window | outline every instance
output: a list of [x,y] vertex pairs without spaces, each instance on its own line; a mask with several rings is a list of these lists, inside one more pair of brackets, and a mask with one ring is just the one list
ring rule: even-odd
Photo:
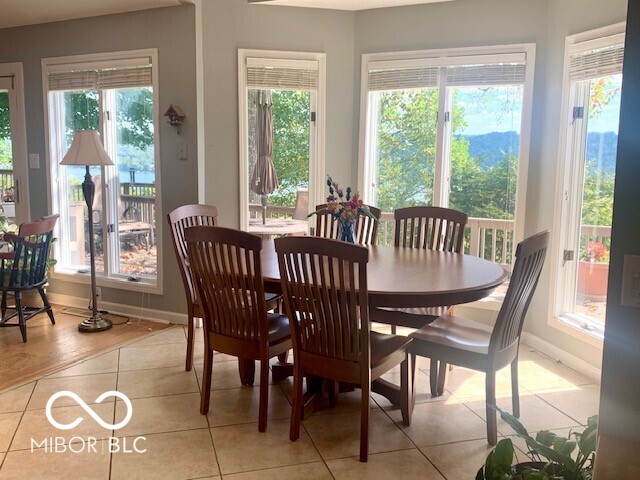
[[[262,228],[261,218],[265,213],[267,223],[283,218],[299,220],[299,229],[306,230],[305,218],[308,213],[308,205],[318,203],[317,195],[323,193],[324,183],[323,137],[324,125],[324,55],[287,52],[273,52],[254,50],[239,50],[240,166],[241,228],[257,232],[256,228]],[[260,193],[262,176],[256,174],[258,161],[265,144],[270,144],[270,156],[278,182],[277,188],[267,194]],[[269,120],[264,123],[265,114]]]
[[[88,221],[93,221],[97,258],[98,284],[116,285],[127,282],[129,288],[158,292],[160,223],[157,217],[159,211],[157,134],[157,86],[155,79],[156,50],[51,59],[43,61],[43,72],[47,96],[52,199],[53,209],[61,213],[56,250],[56,274],[69,274],[76,278],[86,275],[89,269]],[[115,165],[108,167],[92,167],[90,171],[96,187],[96,195],[90,212],[86,206],[81,187],[85,172],[85,167],[59,165],[70,145],[75,131],[82,129],[99,130],[104,145]]]
[[561,141],[558,210],[556,229],[559,233],[555,258],[558,288],[554,288],[553,317],[599,339],[603,338],[607,288],[615,174],[624,46],[624,26],[619,25],[567,38],[566,59],[565,115]]
[[393,210],[414,205],[430,205],[455,208],[470,216],[465,248],[467,252],[498,262],[508,269],[512,262],[514,241],[521,236],[529,136],[528,131],[533,60],[533,46],[398,54],[363,55],[363,98],[364,112],[360,172],[365,201],[385,211],[379,231],[379,242],[392,243]]

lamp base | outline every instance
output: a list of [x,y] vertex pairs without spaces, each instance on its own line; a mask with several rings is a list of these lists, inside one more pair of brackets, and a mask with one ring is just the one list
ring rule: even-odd
[[82,332],[87,332],[87,333],[104,331],[109,329],[113,326],[110,320],[105,318],[100,315],[92,316],[87,318],[82,322],[78,326],[78,330]]

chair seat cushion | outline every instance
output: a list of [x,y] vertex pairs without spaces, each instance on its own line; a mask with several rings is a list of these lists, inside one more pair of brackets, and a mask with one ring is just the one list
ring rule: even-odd
[[487,354],[493,327],[461,317],[450,315],[443,315],[431,323],[423,327],[410,335],[418,345],[421,342],[433,343],[447,347],[463,350],[475,353]]
[[290,325],[288,317],[284,315],[276,313],[267,313],[268,327],[268,338],[269,344],[276,344],[281,342],[290,338]]
[[382,364],[391,355],[400,350],[406,349],[411,342],[411,338],[405,336],[384,334],[372,331],[370,334],[371,354],[371,364],[372,368]]

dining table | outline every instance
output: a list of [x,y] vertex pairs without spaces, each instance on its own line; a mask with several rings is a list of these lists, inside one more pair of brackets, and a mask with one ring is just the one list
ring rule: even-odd
[[[370,308],[384,307],[393,308],[407,308],[449,306],[464,304],[480,300],[488,296],[507,279],[507,274],[501,266],[493,262],[477,257],[465,254],[422,249],[387,246],[368,246],[369,256],[367,267],[368,299]],[[262,244],[261,259],[261,267],[265,289],[269,293],[281,293],[280,275],[274,240],[265,239]],[[396,406],[400,403],[400,387],[382,379],[372,382],[371,390],[384,396]],[[318,384],[314,387],[308,384],[304,404],[304,417],[308,415],[315,409],[322,392],[318,390]],[[280,362],[273,365],[274,380],[277,381],[289,375],[292,370],[290,365]]]

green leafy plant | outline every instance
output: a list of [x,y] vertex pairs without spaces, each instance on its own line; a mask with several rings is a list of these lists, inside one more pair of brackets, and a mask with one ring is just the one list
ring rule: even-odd
[[534,439],[516,418],[495,406],[490,406],[500,413],[502,419],[513,428],[519,437],[525,440],[533,462],[512,465],[515,453],[514,445],[510,439],[503,439],[498,443],[476,475],[476,480],[591,480],[593,476],[598,423],[598,416],[593,416],[588,419],[587,428],[582,432],[571,432],[568,438],[559,436],[549,431],[539,431]]

